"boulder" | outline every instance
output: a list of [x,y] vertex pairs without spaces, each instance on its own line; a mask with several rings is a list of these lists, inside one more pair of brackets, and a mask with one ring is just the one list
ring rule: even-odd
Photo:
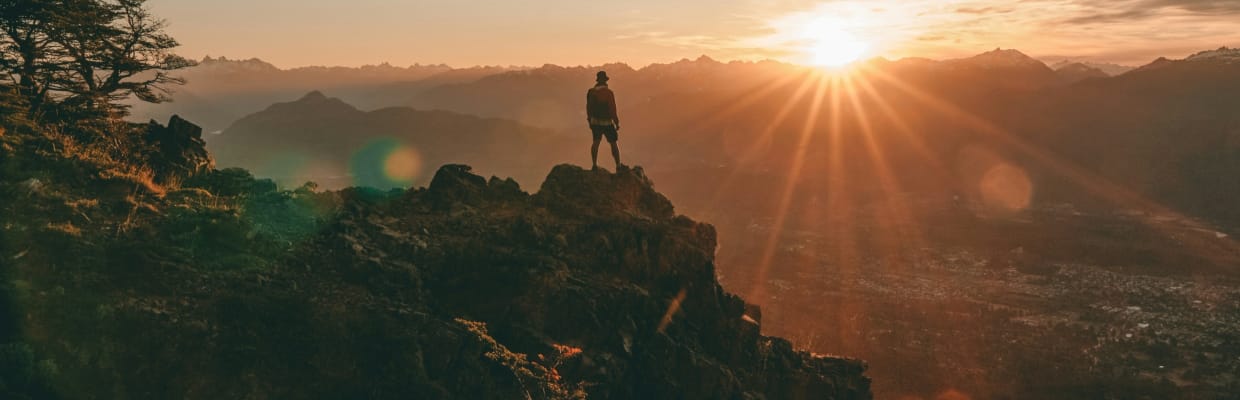
[[183,180],[213,169],[214,161],[206,148],[205,142],[202,138],[202,128],[174,114],[169,121],[167,127],[153,120],[149,123],[145,137],[146,141],[154,147],[155,151],[150,160],[151,166],[155,173],[158,182],[163,183],[175,180]]
[[472,173],[472,167],[467,165],[449,164],[442,167],[437,171],[430,184],[426,195],[436,210],[447,210],[463,206],[478,207],[488,203],[519,200],[529,196],[522,191],[516,182],[510,178],[501,180],[495,176],[488,180]]

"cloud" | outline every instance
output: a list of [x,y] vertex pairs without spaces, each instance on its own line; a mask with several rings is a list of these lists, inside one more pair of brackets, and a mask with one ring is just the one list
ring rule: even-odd
[[666,37],[669,33],[661,31],[652,31],[648,32],[633,32],[617,34],[612,37],[615,40],[628,40],[651,39]]
[[1240,1],[1232,0],[1147,0],[1142,2],[1144,6],[1151,7],[1173,7],[1202,14],[1215,15],[1233,15],[1240,14]]
[[1003,8],[990,6],[988,7],[960,7],[955,10],[956,13],[965,14],[976,14],[978,15],[1000,13],[1007,13],[1014,10],[1010,8]]
[[1090,14],[1072,17],[1062,21],[1070,24],[1082,24],[1105,23],[1130,21],[1147,19],[1156,15],[1154,10],[1146,9],[1136,9],[1120,12],[1096,14]]
[[1116,23],[1148,20],[1164,16],[1173,15],[1196,17],[1226,17],[1240,15],[1240,1],[1234,0],[1134,0],[1123,1],[1107,0],[1076,0],[1075,4],[1084,9],[1077,15],[1067,18],[1062,22],[1080,24],[1109,23]]

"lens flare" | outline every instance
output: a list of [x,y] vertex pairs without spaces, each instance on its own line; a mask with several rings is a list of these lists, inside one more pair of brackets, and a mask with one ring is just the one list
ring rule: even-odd
[[394,138],[380,138],[367,143],[354,153],[350,161],[350,172],[355,186],[361,186],[385,189],[412,186],[422,175],[422,159],[420,154],[414,147]]
[[1033,193],[1033,185],[1028,176],[1023,169],[1007,163],[1001,163],[990,168],[982,177],[979,183],[979,192],[985,205],[990,208],[1008,211],[1022,211],[1030,205]]
[[411,147],[400,147],[393,150],[388,154],[384,163],[384,173],[389,180],[398,181],[413,181],[420,175],[421,169],[421,158],[419,153]]

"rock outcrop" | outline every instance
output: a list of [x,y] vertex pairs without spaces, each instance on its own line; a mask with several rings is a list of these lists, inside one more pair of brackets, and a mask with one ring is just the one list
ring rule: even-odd
[[[357,265],[353,271],[389,285],[392,276],[415,270],[419,297],[430,301],[429,315],[451,315],[485,323],[497,342],[532,359],[555,357],[557,345],[581,349],[581,353],[560,363],[557,369],[562,381],[580,383],[590,398],[868,398],[869,389],[861,362],[796,352],[786,340],[761,336],[757,325],[744,319],[745,302],[721,289],[714,276],[715,231],[711,226],[675,216],[670,202],[656,191],[640,168],[623,169],[617,174],[563,165],[554,168],[536,195],[524,195],[511,181],[487,180],[469,173],[466,166],[446,166],[439,171],[428,190],[411,192],[388,210],[371,208],[341,220],[349,233],[333,237],[336,259],[345,265],[373,259],[371,266]],[[445,204],[457,206],[445,213]]]
[[[679,216],[638,167],[615,174],[563,165],[554,168],[538,193],[528,195],[513,180],[484,179],[460,164],[441,167],[428,189],[384,191],[351,188],[340,192],[275,192],[234,173],[212,185],[185,188],[152,201],[151,208],[166,211],[127,221],[123,233],[110,239],[97,231],[116,232],[101,209],[66,229],[49,214],[9,210],[30,220],[15,221],[7,230],[18,233],[6,244],[21,255],[0,254],[17,265],[13,272],[39,295],[23,297],[24,324],[39,335],[29,335],[32,371],[43,363],[58,366],[48,385],[66,398],[176,398],[573,399],[869,399],[870,393],[864,362],[797,352],[787,340],[763,336],[742,299],[723,290],[715,278],[716,233],[713,227]],[[229,202],[240,198],[243,207],[199,208]],[[226,195],[219,184],[244,193]]]
[[207,151],[205,142],[202,138],[202,128],[174,114],[170,119],[168,125],[164,126],[153,120],[149,123],[146,138],[147,142],[154,146],[155,152],[152,156],[150,164],[158,178],[163,181],[174,179],[185,179],[210,170],[214,168],[214,160]]

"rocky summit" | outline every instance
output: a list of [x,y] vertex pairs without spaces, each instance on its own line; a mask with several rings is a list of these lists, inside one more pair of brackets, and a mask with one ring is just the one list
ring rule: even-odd
[[[5,202],[2,256],[11,285],[5,289],[0,357],[15,362],[0,371],[0,393],[9,398],[96,398],[649,399],[868,399],[871,395],[864,362],[797,351],[789,341],[761,335],[757,310],[721,288],[715,276],[715,228],[678,215],[640,167],[612,172],[561,165],[554,168],[537,193],[529,195],[512,179],[482,178],[463,165],[442,166],[427,188],[383,191],[357,188],[321,193],[310,185],[286,192],[241,170],[208,170],[158,190],[97,192],[89,185],[67,183],[83,163],[72,161],[73,168],[54,175],[23,172],[0,179],[0,192],[21,202]],[[0,159],[8,166],[62,162],[47,154]],[[29,136],[9,143],[16,148],[51,148]]]

